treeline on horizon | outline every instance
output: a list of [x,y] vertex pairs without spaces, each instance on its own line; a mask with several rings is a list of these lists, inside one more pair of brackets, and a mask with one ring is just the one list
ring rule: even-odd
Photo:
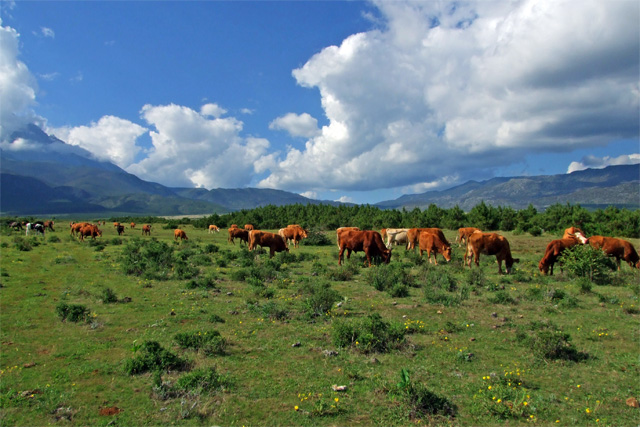
[[[220,215],[216,214],[196,219],[185,218],[178,220],[168,220],[176,226],[183,224],[190,224],[197,228],[207,228],[212,223],[221,228],[228,228],[232,223],[242,227],[246,224],[252,224],[258,229],[278,229],[290,224],[298,224],[309,230],[323,231],[332,230],[344,226],[354,226],[365,229],[431,227],[453,230],[463,227],[477,227],[484,231],[512,231],[518,233],[529,233],[535,237],[543,233],[562,234],[563,230],[571,226],[578,226],[588,235],[598,235],[640,238],[640,210],[631,210],[610,206],[605,209],[590,211],[578,205],[562,204],[555,204],[540,213],[531,203],[526,209],[516,210],[510,207],[494,207],[481,202],[466,213],[458,206],[448,209],[444,209],[432,204],[423,210],[416,208],[411,210],[383,209],[369,205],[337,206],[318,204],[296,204],[280,206],[270,205],[249,210],[245,209],[227,214]],[[144,217],[124,218],[110,219],[122,222],[167,222],[166,218]]]

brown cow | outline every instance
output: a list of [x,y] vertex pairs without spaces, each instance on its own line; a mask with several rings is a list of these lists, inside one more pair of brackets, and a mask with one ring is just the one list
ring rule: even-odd
[[175,229],[174,232],[174,240],[178,240],[179,239],[184,240],[188,240],[188,238],[186,234],[183,230],[179,229]]
[[78,233],[80,237],[80,240],[83,241],[85,236],[86,237],[90,237],[95,240],[96,237],[100,237],[102,236],[102,232],[97,226],[90,224],[86,224],[79,229]]
[[251,230],[249,233],[249,250],[253,250],[257,246],[265,247],[269,247],[270,251],[270,258],[273,257],[275,252],[289,251],[284,239],[279,235],[274,233],[257,230]]
[[580,229],[576,227],[570,227],[566,229],[565,228],[564,233],[562,239],[573,239],[577,241],[582,244],[586,244],[588,240],[585,233]]
[[428,231],[424,231],[419,234],[419,248],[421,258],[424,250],[427,252],[429,263],[432,263],[431,257],[431,253],[433,253],[433,258],[436,266],[437,264],[437,254],[440,253],[444,257],[447,262],[451,261],[451,247],[449,244],[445,244],[438,235]]
[[130,224],[130,228],[133,229],[135,228],[136,224],[137,223],[131,222]]
[[151,225],[145,224],[142,227],[142,235],[150,235],[151,227]]
[[114,227],[114,228],[118,229],[116,228],[121,225],[119,222],[115,222],[113,223]]
[[603,250],[609,257],[615,257],[618,271],[621,269],[621,259],[627,262],[631,268],[640,268],[640,258],[636,250],[632,244],[625,240],[613,237],[599,236],[592,236],[588,239],[588,243],[594,248]]
[[23,230],[23,225],[18,222],[14,221],[9,224],[9,227],[14,229],[14,231],[19,230]]
[[80,223],[71,223],[70,226],[70,234],[73,235],[74,235],[80,231],[84,226],[90,225],[92,225],[86,222],[82,222]]
[[368,266],[371,267],[371,257],[381,257],[383,261],[388,264],[391,258],[391,249],[386,248],[381,236],[377,231],[367,230],[363,231],[353,230],[347,230],[339,233],[339,260],[338,264],[341,265],[345,248],[347,251],[347,259],[349,259],[352,251],[355,252],[364,251],[367,259]]
[[213,233],[215,230],[215,232],[219,232],[220,231],[218,227],[215,225],[209,225],[208,230],[209,234]]
[[462,227],[464,228],[459,228],[458,233],[458,237],[457,235],[455,242],[459,244],[458,245],[459,247],[466,244],[468,238],[472,233],[476,231],[481,232],[481,230],[475,227]]
[[441,229],[437,228],[412,228],[407,231],[407,249],[414,249],[419,242],[419,236],[421,232],[429,232],[438,236],[443,243],[450,246],[450,244],[444,235]]
[[293,224],[279,230],[278,234],[288,243],[288,241],[293,241],[294,247],[298,247],[300,242],[303,238],[307,238],[308,236],[307,232],[303,228],[295,224]]
[[251,224],[245,224],[244,227],[245,230],[250,231],[255,229],[253,225]]
[[50,220],[52,221],[44,221],[44,228],[47,229],[47,228],[51,230],[51,231],[55,231],[53,227],[54,223],[54,221]]
[[539,263],[539,271],[544,275],[548,274],[553,276],[553,268],[559,257],[565,250],[579,244],[579,240],[575,238],[565,238],[553,240],[546,246],[545,253]]
[[119,225],[116,227],[118,235],[123,235],[125,231],[125,226],[123,225]]
[[464,257],[464,261],[471,269],[471,257],[473,254],[475,265],[479,267],[479,257],[481,253],[487,255],[495,255],[498,266],[498,273],[502,275],[502,262],[505,261],[506,273],[510,274],[513,264],[519,262],[519,259],[514,259],[511,254],[510,247],[507,239],[502,236],[495,233],[491,233],[473,232],[468,238],[466,251]]
[[233,228],[229,228],[228,231],[228,241],[235,245],[234,240],[236,238],[241,240],[241,242],[243,241],[248,244],[249,236],[249,232],[246,230],[237,227]]
[[360,231],[360,228],[356,227],[340,227],[336,230],[337,240],[337,244],[339,249],[340,247],[340,234],[345,231],[355,230],[356,231]]

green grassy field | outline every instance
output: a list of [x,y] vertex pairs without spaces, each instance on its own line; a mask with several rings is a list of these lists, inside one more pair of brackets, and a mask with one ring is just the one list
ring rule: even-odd
[[[498,276],[494,257],[482,257],[480,271],[462,268],[462,249],[455,246],[452,263],[430,266],[402,248],[395,248],[390,266],[363,268],[363,254],[354,254],[350,263],[338,268],[334,231],[324,233],[333,243],[327,246],[303,245],[269,261],[268,252],[248,254],[243,245],[227,243],[226,229],[217,234],[185,226],[189,241],[173,242],[173,230],[154,225],[151,238],[129,228],[121,238],[108,223],[98,243],[78,242],[61,223],[43,239],[5,230],[0,237],[1,262],[0,315],[0,400],[2,425],[350,425],[551,425],[638,426],[640,409],[629,405],[640,396],[638,305],[640,274],[624,264],[606,285],[590,285],[557,270],[555,277],[540,277],[537,267],[547,242],[560,236],[503,235],[509,239],[514,257],[521,258],[512,276]],[[123,257],[130,242],[154,238],[183,261],[172,271],[152,271],[146,276],[126,275],[124,267],[135,263]],[[125,369],[132,360],[141,356],[146,341],[156,341],[165,349],[189,362],[186,368],[130,375]],[[366,345],[377,341],[376,331],[340,347],[339,332],[357,326],[375,313],[403,339],[380,343],[390,350],[371,353]],[[225,340],[223,350],[183,348],[175,337],[181,333],[200,338],[217,334]],[[217,385],[179,388],[186,375],[215,367]],[[406,283],[407,297],[375,289],[375,282],[393,275]],[[89,311],[83,321],[60,320],[62,305],[82,305]],[[313,316],[314,303],[331,294],[327,289],[337,292],[339,300],[326,297],[332,309]],[[555,356],[541,356],[544,346],[556,344]],[[159,280],[160,275],[187,277],[199,270],[197,278]],[[443,230],[452,243],[456,232]],[[638,248],[639,239],[628,239]]]

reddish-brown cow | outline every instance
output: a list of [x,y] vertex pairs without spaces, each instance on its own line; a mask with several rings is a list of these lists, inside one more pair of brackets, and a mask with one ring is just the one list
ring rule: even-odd
[[151,227],[151,225],[145,224],[142,227],[142,235],[150,235]]
[[219,227],[216,227],[218,226],[211,224],[213,225],[209,225],[208,230],[209,234],[213,233],[214,232],[220,232]]
[[469,236],[470,235],[476,231],[481,232],[481,230],[475,227],[463,227],[458,229],[458,235],[455,241],[458,245],[459,246],[465,245]]
[[246,230],[237,227],[233,228],[229,228],[228,231],[228,241],[235,245],[234,240],[236,238],[241,240],[241,242],[243,241],[248,244],[249,236],[249,232]]
[[352,251],[355,252],[364,251],[367,259],[368,266],[371,267],[371,257],[381,257],[384,262],[389,264],[391,256],[391,250],[386,247],[380,234],[376,231],[368,230],[362,231],[352,230],[344,231],[339,234],[339,265],[341,265],[345,248],[347,251],[347,259],[349,259]]
[[422,257],[424,251],[426,251],[430,263],[432,263],[431,256],[433,252],[433,260],[437,266],[437,254],[440,253],[448,263],[451,259],[451,246],[442,241],[438,235],[427,231],[424,231],[419,234],[419,246],[420,256]]
[[632,244],[625,240],[613,237],[599,236],[591,236],[588,240],[589,244],[594,248],[603,250],[609,257],[615,257],[618,270],[621,270],[621,259],[627,262],[631,268],[640,268],[640,258],[636,250]]
[[579,244],[579,240],[572,238],[565,238],[553,240],[546,246],[545,253],[539,263],[539,271],[544,275],[548,274],[553,276],[553,267],[562,253],[567,249]]
[[174,240],[179,240],[177,239],[184,240],[188,240],[188,238],[186,234],[183,230],[179,229],[175,229],[174,232]]
[[519,259],[514,259],[511,254],[510,246],[506,238],[495,233],[489,233],[473,232],[468,238],[466,251],[464,257],[464,261],[471,269],[471,257],[473,254],[475,265],[479,267],[479,257],[481,253],[487,255],[495,255],[498,266],[498,273],[503,275],[502,268],[502,262],[505,261],[506,273],[510,274],[513,264],[519,262]]
[[73,235],[74,235],[80,231],[84,226],[90,225],[92,225],[86,222],[82,222],[80,223],[74,223],[70,224],[70,234]]
[[133,229],[135,228],[136,224],[137,223],[131,222],[130,224],[130,228]]
[[253,225],[251,224],[245,224],[244,227],[245,230],[250,231],[255,229]]
[[101,237],[102,235],[102,231],[98,229],[98,227],[94,225],[88,224],[85,225],[79,229],[78,233],[80,237],[80,240],[83,241],[85,236],[86,237],[90,237],[95,240],[96,237]]
[[341,227],[336,230],[337,240],[337,244],[339,249],[340,247],[340,234],[343,232],[352,230],[356,231],[360,231],[360,228],[356,227]]
[[269,247],[270,251],[270,259],[274,256],[275,252],[290,251],[287,247],[284,239],[279,235],[274,233],[257,230],[253,230],[249,232],[249,250],[253,250],[257,246],[265,247]]
[[307,238],[308,236],[307,232],[303,228],[295,224],[293,224],[281,229],[280,229],[278,233],[286,242],[293,241],[294,245],[297,249],[298,245],[299,247],[299,243],[303,238]]
[[585,233],[579,228],[575,227],[570,227],[566,229],[565,230],[562,239],[573,239],[582,244],[586,244],[588,240]]
[[449,246],[450,244],[444,235],[441,229],[437,228],[412,228],[407,231],[407,249],[414,249],[419,242],[419,236],[421,232],[429,232],[438,236],[442,242]]

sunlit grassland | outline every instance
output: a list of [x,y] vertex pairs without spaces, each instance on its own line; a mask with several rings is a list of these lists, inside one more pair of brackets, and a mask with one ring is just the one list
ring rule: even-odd
[[[627,398],[640,398],[638,306],[640,275],[624,264],[610,285],[593,285],[590,292],[558,268],[555,277],[540,277],[537,266],[547,243],[557,237],[507,234],[514,257],[520,258],[515,275],[498,277],[495,257],[481,257],[484,284],[470,286],[469,298],[450,305],[428,303],[423,290],[430,285],[419,279],[426,268],[402,248],[395,248],[391,264],[401,264],[416,280],[407,297],[393,297],[372,287],[360,253],[351,255],[357,273],[348,281],[331,281],[328,273],[337,271],[337,246],[300,246],[289,253],[311,255],[302,261],[290,260],[281,265],[275,280],[265,283],[274,291],[271,299],[262,298],[247,281],[233,280],[232,273],[243,268],[264,268],[269,253],[256,254],[247,262],[228,254],[243,254],[244,245],[227,243],[226,230],[213,234],[186,225],[189,242],[173,242],[173,231],[154,226],[152,237],[178,250],[215,244],[219,250],[208,255],[212,263],[198,266],[201,276],[214,276],[216,289],[188,288],[188,280],[150,280],[123,274],[121,256],[128,240],[142,237],[139,230],[126,230],[120,242],[112,225],[102,226],[104,248],[72,239],[62,224],[30,251],[18,251],[14,239],[25,235],[4,230],[0,238],[0,345],[0,396],[2,425],[106,425],[114,422],[119,425],[406,425],[411,424],[496,425],[638,425],[640,410],[627,405]],[[221,391],[162,398],[153,390],[153,374],[127,375],[123,363],[140,353],[135,348],[147,341],[154,341],[189,361],[192,369],[214,366],[229,382]],[[341,348],[334,345],[334,325],[366,318],[376,312],[387,322],[399,322],[411,331],[403,348],[384,353],[361,353],[356,346]],[[516,337],[534,322],[551,323],[570,336],[570,343],[586,360],[543,359]],[[456,405],[456,415],[430,415],[414,411],[397,391],[403,368],[409,372],[411,380]],[[315,319],[304,314],[303,283],[327,282],[343,299],[328,312]],[[177,332],[218,331],[228,342],[224,356],[180,349],[173,340]],[[454,260],[428,268],[453,277],[459,288],[469,286],[470,272],[462,266],[463,249],[454,245]],[[87,322],[62,322],[55,312],[61,302],[85,305],[90,311]],[[111,289],[120,301],[106,304],[101,299],[105,288]],[[186,372],[164,372],[161,380],[173,383]],[[118,407],[122,412],[112,415],[100,415],[101,408]],[[270,316],[273,306],[287,313],[285,318]],[[210,321],[213,314],[223,317],[224,324]],[[345,391],[333,391],[332,385],[347,386]],[[445,229],[451,243],[456,233]],[[335,243],[335,231],[325,233]],[[640,239],[629,239],[638,249]],[[490,302],[502,297],[504,303]]]

